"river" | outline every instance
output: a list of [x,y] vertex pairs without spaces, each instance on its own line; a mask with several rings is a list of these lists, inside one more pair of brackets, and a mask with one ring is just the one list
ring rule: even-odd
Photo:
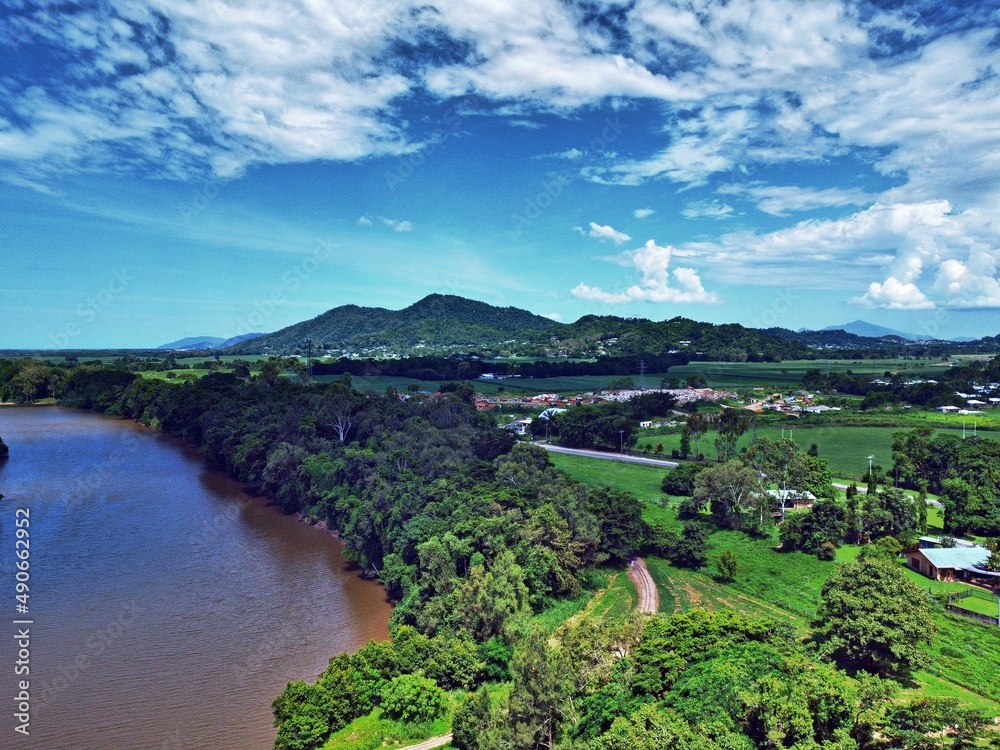
[[[0,746],[61,750],[269,750],[275,737],[269,704],[289,680],[316,678],[332,654],[358,648],[370,639],[387,639],[390,609],[380,585],[360,579],[343,558],[340,541],[243,493],[241,485],[212,469],[183,443],[131,422],[58,407],[0,408],[0,435],[10,448],[10,458],[0,466],[0,559],[2,563],[0,676]],[[30,510],[30,686],[32,714],[28,739],[14,732],[15,674],[15,614],[14,585],[15,509]]]

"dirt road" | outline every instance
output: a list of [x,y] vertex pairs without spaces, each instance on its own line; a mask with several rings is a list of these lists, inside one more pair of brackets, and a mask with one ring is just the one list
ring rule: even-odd
[[629,576],[635,585],[639,596],[638,609],[641,612],[655,613],[659,611],[658,589],[649,573],[643,558],[636,557],[629,563]]

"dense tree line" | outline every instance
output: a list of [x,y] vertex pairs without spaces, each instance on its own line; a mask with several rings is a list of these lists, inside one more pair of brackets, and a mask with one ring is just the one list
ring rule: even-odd
[[894,469],[902,486],[917,489],[923,489],[939,494],[945,509],[944,527],[947,532],[955,534],[976,533],[991,536],[1000,536],[1000,442],[979,436],[962,439],[952,434],[944,434],[934,437],[931,428],[918,428],[911,431],[895,433],[892,451]]
[[831,498],[835,495],[831,477],[825,461],[808,453],[802,453],[798,445],[789,439],[773,441],[766,437],[759,437],[732,459],[700,470],[685,469],[675,482],[669,475],[664,481],[664,488],[682,489],[691,486],[690,496],[678,507],[681,518],[698,519],[707,509],[718,527],[746,531],[756,534],[770,533],[776,514],[783,518],[787,508],[795,502],[795,498],[810,493],[817,498]]
[[913,382],[913,376],[904,372],[886,372],[881,377],[869,374],[837,373],[823,373],[817,369],[811,369],[804,374],[801,384],[806,389],[840,393],[864,397],[861,406],[865,409],[874,409],[888,404],[905,403],[932,408],[948,405],[964,407],[966,402],[957,392],[973,392],[975,386],[1000,382],[1000,356],[987,362],[973,361],[954,366],[935,374],[934,382]]
[[548,427],[539,419],[533,426],[533,430],[544,435],[547,427],[557,436],[561,445],[576,448],[592,448],[600,450],[620,450],[632,448],[638,436],[639,422],[657,417],[669,415],[676,399],[670,394],[661,392],[639,394],[627,401],[577,407],[557,414]]

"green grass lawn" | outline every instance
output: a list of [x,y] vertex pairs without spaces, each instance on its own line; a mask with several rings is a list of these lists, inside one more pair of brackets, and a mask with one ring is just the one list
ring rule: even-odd
[[970,596],[954,602],[953,605],[970,611],[996,618],[1000,613],[1000,606],[995,598],[991,599],[980,598],[975,596]]
[[658,501],[665,497],[660,488],[661,482],[669,469],[652,466],[550,452],[548,456],[554,465],[585,485],[592,487],[601,487],[606,486],[631,493],[641,500],[647,501],[651,500]]
[[[797,428],[783,427],[759,427],[755,435],[777,440],[784,436],[793,440],[806,451],[813,443],[817,444],[820,457],[826,460],[832,474],[837,477],[858,479],[868,471],[867,455],[875,455],[874,464],[889,470],[892,465],[891,447],[894,433],[907,428],[830,426]],[[654,446],[662,441],[667,455],[675,448],[679,449],[681,436],[677,433],[645,436],[638,439],[637,446],[640,450],[647,444]],[[709,460],[716,461],[717,455],[714,444],[716,433],[710,432],[700,440],[699,450]],[[738,450],[751,443],[752,437],[749,432],[739,440]],[[934,434],[947,433],[962,435],[960,430],[939,430]]]
[[[355,720],[342,729],[332,734],[322,746],[323,750],[391,750],[420,742],[431,737],[447,734],[451,728],[451,713],[433,722],[410,724],[395,721],[382,717],[379,708]],[[452,711],[460,702],[459,698],[452,694]]]

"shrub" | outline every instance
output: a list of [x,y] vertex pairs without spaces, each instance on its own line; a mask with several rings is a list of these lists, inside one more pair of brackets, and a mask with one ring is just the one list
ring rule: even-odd
[[409,723],[418,723],[432,721],[443,715],[447,707],[447,698],[445,692],[431,679],[414,674],[408,674],[393,678],[383,693],[381,706],[383,714],[389,718]]
[[831,542],[827,541],[822,543],[817,549],[817,558],[824,561],[833,561],[836,557],[836,546]]

